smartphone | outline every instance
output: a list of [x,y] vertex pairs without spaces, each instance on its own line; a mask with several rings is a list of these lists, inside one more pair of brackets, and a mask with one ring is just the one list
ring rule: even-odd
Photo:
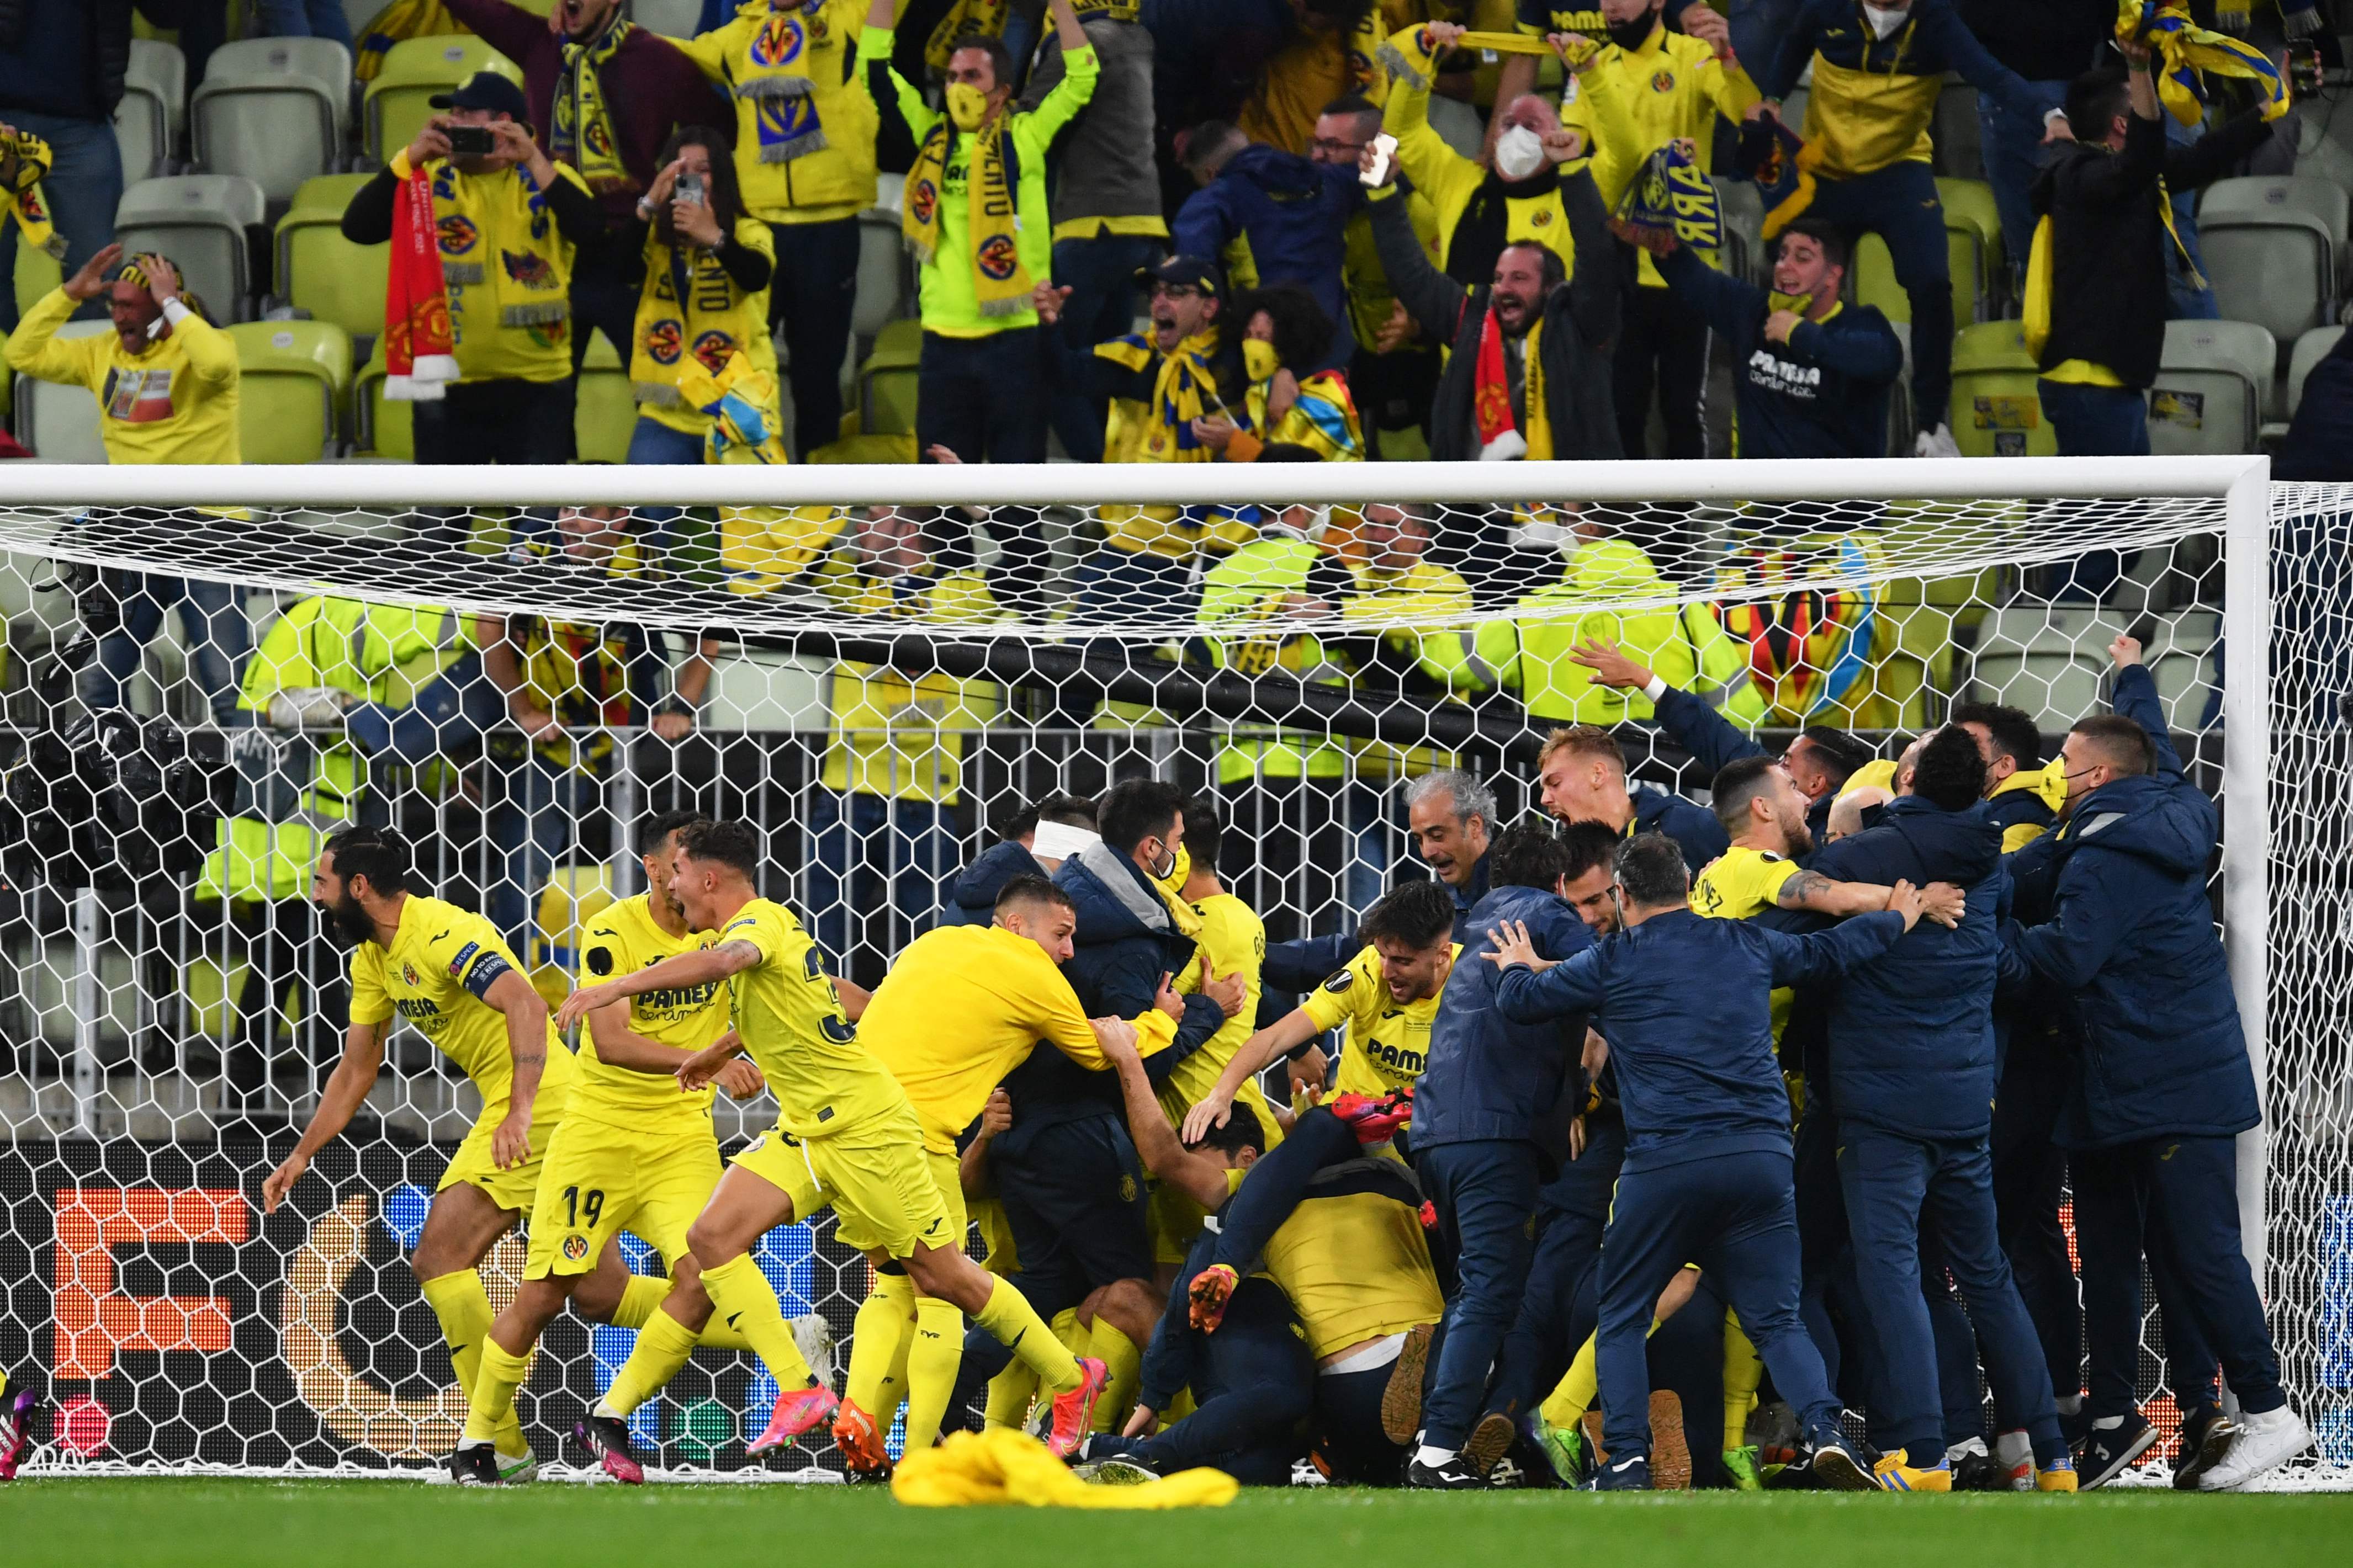
[[2287,47],[2287,66],[2292,98],[2298,101],[2317,98],[2322,90],[2325,79],[2325,67],[2319,41],[2316,38],[2306,37],[2289,41]]
[[675,184],[673,199],[698,205],[708,205],[704,182],[700,175],[690,173],[681,174]]
[[453,157],[487,157],[495,152],[496,140],[491,131],[486,126],[452,125],[444,130]]

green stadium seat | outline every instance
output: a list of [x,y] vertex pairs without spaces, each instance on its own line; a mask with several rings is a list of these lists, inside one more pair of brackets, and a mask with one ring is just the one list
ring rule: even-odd
[[357,246],[343,238],[339,223],[353,195],[374,176],[355,174],[322,175],[305,181],[295,194],[291,206],[276,226],[276,281],[281,299],[318,320],[334,322],[355,339],[372,339],[382,331],[386,295],[389,246]]
[[575,423],[577,458],[586,461],[625,463],[637,416],[632,385],[616,350],[601,333],[594,335],[584,359],[576,387]]
[[2021,324],[2013,321],[1996,321],[1964,326],[1955,334],[1950,426],[1962,455],[1978,457],[2057,456],[2056,438],[2040,407],[2037,362],[2026,351]]
[[438,35],[404,39],[386,52],[377,76],[368,83],[363,107],[363,145],[366,154],[381,165],[413,139],[433,111],[427,100],[436,94],[447,92],[478,71],[491,70],[522,84],[521,68],[481,39],[471,35]]
[[[1984,181],[1939,178],[1936,181],[1944,210],[1956,320],[1962,325],[1991,319],[2000,297],[2006,292],[2007,268],[2000,222],[1989,185]],[[1892,321],[1910,321],[1908,297],[1895,280],[1891,256],[1883,240],[1876,234],[1865,234],[1855,247],[1852,292],[1857,302],[1876,306]]]
[[902,320],[886,324],[876,337],[875,348],[859,372],[860,430],[866,435],[914,433],[918,374],[922,336],[921,323],[913,320]]
[[339,411],[352,383],[352,348],[349,335],[338,325],[316,320],[246,322],[226,329],[237,346],[240,369],[239,402],[241,453],[248,464],[301,463],[339,454]]
[[359,453],[387,458],[413,461],[412,409],[407,402],[386,400],[383,395],[385,369],[380,338],[355,381],[353,400],[355,447]]

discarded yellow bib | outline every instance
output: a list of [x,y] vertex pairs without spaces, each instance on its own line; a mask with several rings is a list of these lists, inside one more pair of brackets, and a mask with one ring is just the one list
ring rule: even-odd
[[1222,1471],[1203,1468],[1134,1486],[1098,1487],[1082,1482],[1039,1440],[1013,1428],[998,1428],[980,1433],[956,1432],[939,1447],[907,1456],[897,1467],[891,1487],[895,1500],[909,1506],[1018,1505],[1090,1509],[1155,1510],[1199,1506],[1224,1506],[1238,1493],[1239,1482]]

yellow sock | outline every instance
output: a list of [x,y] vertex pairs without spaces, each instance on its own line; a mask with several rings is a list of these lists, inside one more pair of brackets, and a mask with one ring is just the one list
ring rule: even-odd
[[886,1428],[906,1392],[905,1368],[909,1344],[913,1336],[916,1303],[913,1283],[906,1274],[877,1272],[873,1287],[855,1315],[850,1355],[846,1375],[845,1398]]
[[1041,1386],[1055,1396],[1076,1390],[1083,1378],[1075,1355],[1057,1339],[1018,1289],[1003,1279],[995,1279],[989,1298],[976,1317],[977,1323],[1038,1373]]
[[1097,1401],[1092,1429],[1099,1433],[1117,1430],[1134,1406],[1140,1376],[1141,1352],[1130,1338],[1109,1320],[1108,1315],[1099,1312],[1094,1320],[1089,1353],[1104,1362],[1111,1374],[1104,1394]]
[[714,1305],[714,1317],[741,1331],[781,1387],[788,1390],[812,1386],[815,1378],[784,1319],[775,1293],[748,1253],[703,1270],[702,1282]]
[[920,1297],[916,1302],[916,1318],[906,1359],[907,1419],[904,1451],[913,1455],[935,1444],[960,1371],[965,1315],[953,1303]]
[[614,1326],[626,1329],[641,1329],[652,1317],[670,1290],[671,1285],[668,1277],[644,1276],[632,1274],[611,1320]]
[[1733,1312],[1728,1309],[1725,1314],[1723,1380],[1725,1422],[1723,1448],[1727,1453],[1745,1446],[1747,1415],[1754,1405],[1763,1370],[1760,1357]]
[[514,1404],[515,1393],[528,1376],[532,1352],[514,1355],[486,1336],[480,1346],[479,1365],[464,1433],[467,1443],[495,1442],[503,1428],[516,1425]]
[[[470,1404],[480,1364],[481,1352],[494,1318],[479,1271],[469,1268],[420,1282],[420,1293],[436,1313],[448,1345],[459,1386]],[[511,1408],[507,1418],[493,1437],[500,1454],[521,1455],[526,1448]]]
[[714,1309],[696,1340],[699,1345],[727,1351],[750,1352],[754,1348],[740,1328],[728,1325],[721,1313]]
[[[1539,1409],[1544,1421],[1555,1428],[1567,1428],[1581,1420],[1598,1394],[1597,1335],[1588,1335],[1564,1376]],[[1654,1335],[1661,1324],[1654,1318],[1647,1332]]]
[[1055,1338],[1076,1354],[1084,1351],[1091,1336],[1091,1330],[1079,1324],[1075,1309],[1066,1309],[1053,1318],[1051,1325]]
[[684,1364],[698,1342],[697,1333],[663,1310],[653,1315],[640,1330],[635,1345],[595,1413],[623,1420],[659,1392]]
[[1017,1358],[988,1383],[984,1418],[986,1427],[1018,1429],[1024,1425],[1038,1388],[1038,1378],[1034,1371]]

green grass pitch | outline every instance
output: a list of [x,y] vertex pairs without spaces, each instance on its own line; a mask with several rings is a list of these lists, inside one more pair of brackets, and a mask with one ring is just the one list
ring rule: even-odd
[[2353,1499],[2320,1495],[2198,1496],[2115,1490],[2075,1498],[1711,1493],[1607,1498],[1535,1491],[1463,1497],[1334,1489],[1247,1492],[1225,1510],[1121,1513],[1013,1509],[904,1509],[879,1490],[773,1486],[538,1486],[501,1493],[366,1480],[23,1479],[0,1489],[0,1530],[9,1561],[104,1568],[113,1565],[429,1564],[433,1568],[492,1568],[627,1563],[662,1568],[800,1563],[983,1568],[1196,1568],[1218,1562],[1294,1568],[1504,1568],[1578,1559],[1616,1568],[1670,1563],[1681,1568],[1987,1563],[2125,1568],[2239,1557],[2253,1549],[2275,1564],[2344,1562],[2353,1535]]

